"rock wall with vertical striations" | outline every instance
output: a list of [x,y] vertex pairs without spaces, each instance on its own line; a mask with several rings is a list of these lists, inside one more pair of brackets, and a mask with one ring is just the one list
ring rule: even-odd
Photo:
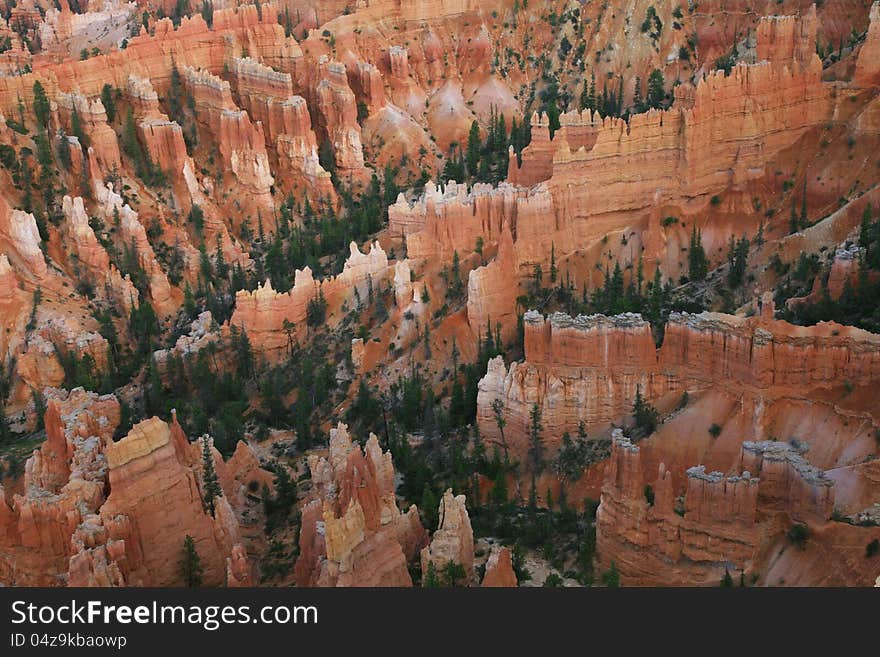
[[303,96],[295,95],[292,78],[289,73],[276,71],[250,58],[234,58],[232,66],[236,91],[241,107],[247,111],[253,120],[262,123],[267,148],[276,153],[278,158],[278,182],[284,189],[298,193],[307,193],[314,204],[328,199],[335,205],[337,199],[329,172],[324,170],[318,159],[317,144],[307,104]]
[[870,387],[880,376],[880,336],[830,322],[807,328],[760,317],[745,318],[715,313],[672,313],[666,326],[662,346],[657,350],[649,324],[638,315],[571,317],[558,312],[546,318],[532,310],[524,315],[526,361],[505,367],[502,359],[494,358],[479,385],[477,418],[482,434],[492,441],[501,441],[491,404],[497,398],[505,404],[507,420],[506,439],[512,451],[522,457],[527,449],[529,414],[534,402],[540,406],[548,447],[553,453],[563,432],[575,433],[581,421],[589,428],[604,426],[629,414],[638,389],[647,400],[656,400],[669,393],[681,394],[688,389],[723,386],[726,391],[737,391],[767,406],[782,398],[820,398],[821,392],[845,381],[857,388]]

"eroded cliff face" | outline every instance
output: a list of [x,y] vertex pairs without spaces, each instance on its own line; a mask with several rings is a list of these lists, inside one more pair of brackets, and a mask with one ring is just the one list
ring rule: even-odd
[[[866,544],[880,534],[876,527],[859,527],[833,520],[834,484],[825,472],[808,463],[799,449],[785,442],[744,442],[738,462],[730,464],[734,475],[708,471],[701,465],[688,468],[683,474],[686,481],[683,501],[675,498],[672,479],[683,475],[668,471],[661,462],[655,481],[644,475],[641,450],[616,429],[597,514],[597,548],[604,568],[613,561],[626,585],[717,585],[726,572],[749,583],[776,584],[780,575],[816,585],[869,585],[874,576],[872,566],[848,546],[835,550],[834,545]],[[811,546],[786,545],[786,532],[795,524],[804,526]],[[827,555],[823,573],[804,567],[800,551]],[[787,566],[778,567],[780,546],[796,554]]]
[[[513,316],[516,299],[537,264],[549,271],[551,256],[576,288],[598,286],[608,260],[635,266],[635,253],[640,253],[648,273],[658,266],[666,277],[676,279],[687,271],[680,251],[687,246],[691,221],[701,228],[704,248],[714,262],[731,235],[752,234],[769,220],[754,208],[774,200],[773,162],[835,114],[836,89],[822,81],[822,64],[814,52],[817,20],[814,8],[800,16],[768,17],[757,24],[754,55],[734,66],[729,74],[717,70],[699,78],[695,86],[686,83],[675,88],[673,107],[634,115],[627,121],[584,112],[564,113],[551,141],[548,116],[532,116],[532,142],[523,152],[520,166],[510,157],[509,184],[490,191],[477,186],[470,192],[449,184],[442,194],[430,186],[414,205],[401,198],[389,211],[391,232],[405,236],[411,258],[448,258],[452,252],[469,253],[478,235],[488,244],[497,244],[504,224],[514,237],[514,256],[503,265],[504,273],[493,278],[483,273],[479,295],[500,297],[507,287],[505,307],[494,307],[493,316]],[[472,330],[478,335],[487,318],[485,312],[468,313]],[[835,202],[812,190],[808,193],[816,204]],[[674,226],[660,224],[668,216],[677,217]],[[515,327],[506,322],[505,337],[511,337]]]
[[185,535],[192,535],[204,569],[204,583],[212,585],[239,585],[251,581],[250,564],[239,533],[238,512],[244,508],[243,490],[252,480],[266,484],[269,477],[243,442],[227,464],[212,447],[211,452],[224,494],[215,498],[213,515],[204,505],[201,442],[189,443],[175,418],[170,425],[155,417],[135,425],[126,437],[114,443],[113,436],[120,419],[120,405],[113,395],[101,396],[78,389],[70,392],[49,390],[45,416],[46,440],[28,459],[20,493],[3,495],[0,504],[0,542],[0,581],[7,585],[42,586],[179,586],[184,580],[179,564]]
[[870,387],[880,374],[880,339],[874,334],[828,322],[807,328],[760,317],[744,318],[714,313],[672,313],[660,349],[656,348],[650,325],[637,315],[570,317],[559,312],[547,318],[531,311],[525,315],[525,361],[506,368],[501,358],[493,359],[479,386],[477,416],[482,434],[501,444],[492,404],[496,398],[503,402],[508,421],[504,436],[513,454],[525,455],[532,405],[538,403],[546,433],[546,447],[555,450],[564,431],[574,435],[582,421],[590,432],[630,414],[637,391],[651,401],[681,397],[684,392],[717,388],[742,398],[768,415],[775,400],[824,399],[827,392],[847,380],[853,387]]
[[[238,521],[226,495],[217,497],[213,514],[205,508],[202,484],[193,465],[199,462],[200,445],[188,443],[180,427],[152,418],[134,426],[128,436],[105,447],[110,494],[94,516],[86,517],[70,540],[76,551],[70,559],[69,584],[74,586],[117,585],[140,586],[180,586],[183,581],[180,562],[185,536],[192,536],[204,570],[203,583],[216,586],[226,583],[227,559],[232,560],[234,548],[237,544],[236,562],[242,559]],[[219,454],[212,450],[212,457],[217,461]]]
[[[880,145],[880,105],[877,101],[880,4],[827,2],[814,9],[799,0],[754,8],[742,0],[703,1],[698,9],[636,0],[625,12],[600,2],[560,8],[545,2],[451,0],[294,3],[296,21],[267,6],[217,7],[210,28],[201,16],[148,20],[136,37],[125,26],[135,7],[113,0],[80,14],[63,2],[43,15],[27,2],[0,26],[11,47],[0,55],[0,192],[0,360],[13,366],[8,410],[21,431],[35,428],[34,395],[72,380],[70,358],[89,359],[100,377],[136,342],[128,319],[147,302],[158,313],[162,335],[150,360],[165,383],[168,362],[209,349],[220,362],[233,327],[245,328],[259,356],[276,365],[294,339],[307,341],[325,327],[307,327],[308,303],[324,298],[330,331],[340,328],[373,289],[393,290],[396,309],[350,342],[353,372],[339,367],[337,382],[384,387],[425,354],[426,385],[446,389],[451,342],[463,364],[476,356],[476,337],[498,327],[506,342],[513,338],[527,278],[551,262],[575,288],[596,289],[616,259],[629,279],[638,259],[673,282],[688,274],[685,253],[692,227],[699,229],[712,266],[723,262],[728,238],[764,231],[768,244],[753,251],[756,293],[778,282],[763,261],[839,245],[827,279],[832,300],[856,281],[860,251],[847,244],[867,203],[877,203],[873,154]],[[715,582],[727,561],[773,582],[862,582],[863,532],[828,520],[834,510],[857,518],[874,499],[877,337],[829,323],[805,330],[772,320],[772,308],[755,318],[673,314],[658,351],[649,325],[638,316],[525,318],[525,362],[492,361],[479,389],[477,419],[484,436],[525,460],[531,406],[541,409],[547,453],[555,457],[563,433],[583,424],[593,438],[629,416],[637,391],[660,408],[665,422],[639,445],[616,441],[602,490],[604,463],[589,463],[570,497],[603,496],[600,526],[602,564],[614,558],[627,580],[677,582]],[[0,538],[13,556],[0,563],[0,581],[19,583],[172,584],[182,535],[193,534],[211,583],[252,584],[250,546],[238,522],[247,484],[272,484],[244,442],[227,463],[214,456],[224,493],[213,516],[200,508],[201,455],[177,424],[150,419],[113,444],[114,402],[49,390],[48,439],[27,467],[27,482],[8,482],[0,498]],[[474,584],[472,536],[462,496],[444,495],[440,525],[430,544],[414,510],[398,510],[389,458],[372,438],[362,452],[339,427],[325,459],[311,463],[316,492],[304,507],[298,582],[325,585],[410,584],[407,564],[461,563]],[[303,266],[289,292],[277,293],[266,276],[267,251],[279,232],[290,269],[329,254],[293,255],[294,235],[334,215],[349,236],[347,206],[387,165],[401,187],[425,186],[420,196],[407,189],[388,210],[389,222],[362,252],[354,242],[342,273],[320,280]],[[634,98],[634,78],[663,70],[673,107],[616,119],[585,111],[563,112],[551,139],[551,116],[522,114],[545,94],[545,71],[527,53],[543,53],[572,109],[591,72],[611,89],[621,75],[624,109]],[[531,126],[531,145],[508,153],[507,180],[493,186],[432,182],[478,122],[481,138],[496,115]],[[56,203],[40,203],[40,170],[29,187],[17,178],[43,130],[58,163]],[[456,252],[467,263],[467,298],[445,315],[441,272]],[[803,551],[779,551],[789,522],[805,522],[820,539]],[[484,585],[516,585],[508,551],[491,558]],[[790,207],[802,201],[813,226],[784,237]],[[50,104],[46,130],[34,121],[34,82],[44,86]],[[129,403],[140,404],[143,368],[119,389]],[[656,36],[637,27],[651,5],[665,26]],[[508,425],[502,442],[491,404],[502,400]],[[863,42],[827,50],[868,25]],[[544,472],[538,488],[558,490],[556,473]],[[23,18],[33,52],[11,25]],[[159,499],[179,501],[173,514],[161,514]],[[825,575],[812,563],[829,554],[833,565]],[[823,298],[818,276],[811,294],[791,304]],[[183,301],[195,290],[204,295],[195,311]],[[313,421],[324,431],[338,407]],[[76,60],[85,45],[103,53]],[[221,260],[235,268],[222,282]],[[715,70],[732,53],[730,72]],[[762,10],[795,15],[760,17]]]
[[75,551],[71,543],[71,537],[85,517],[97,510],[105,500],[108,465],[105,453],[105,446],[119,422],[120,407],[115,398],[110,396],[103,397],[77,389],[68,394],[64,391],[50,391],[45,414],[46,440],[26,462],[21,492],[7,495],[0,503],[5,522],[0,553],[0,579],[7,585],[34,586],[56,586],[65,584],[69,559]]
[[340,423],[330,434],[329,454],[325,457],[310,456],[309,464],[315,489],[315,497],[303,506],[300,536],[300,553],[295,569],[297,584],[301,586],[411,586],[413,582],[406,566],[427,542],[427,537],[414,504],[405,513],[398,509],[395,493],[394,472],[390,452],[382,452],[375,435],[371,435],[363,449],[349,437],[346,425]]

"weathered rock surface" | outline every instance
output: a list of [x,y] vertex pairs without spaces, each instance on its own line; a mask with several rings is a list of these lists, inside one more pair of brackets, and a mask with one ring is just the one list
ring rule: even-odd
[[328,305],[328,312],[338,308],[344,301],[353,297],[356,289],[361,299],[367,299],[369,285],[378,286],[389,273],[388,258],[377,241],[372,244],[368,253],[362,253],[353,241],[350,245],[350,255],[339,275],[315,281],[309,266],[295,272],[293,289],[285,293],[277,293],[269,280],[252,292],[245,290],[237,291],[235,309],[230,321],[231,325],[245,328],[254,347],[275,357],[289,344],[284,321],[294,324],[297,335],[305,335],[308,303],[322,294]]
[[428,572],[429,564],[433,565],[441,580],[444,569],[450,562],[460,565],[464,572],[464,581],[458,583],[467,586],[475,583],[474,566],[474,541],[472,528],[466,507],[464,495],[454,496],[451,489],[446,489],[439,505],[439,527],[432,535],[430,544],[421,550],[421,562],[423,577]]
[[389,452],[382,452],[375,435],[371,435],[363,449],[349,437],[346,426],[340,423],[330,434],[330,449],[327,457],[310,456],[309,463],[316,494],[303,508],[300,536],[300,553],[295,570],[297,584],[301,586],[412,586],[407,564],[428,541],[414,504],[405,514],[398,509],[394,489],[394,471]]
[[848,380],[852,386],[870,386],[880,375],[880,338],[874,334],[828,322],[807,328],[758,317],[744,318],[714,313],[670,315],[661,348],[656,349],[649,324],[638,315],[572,317],[559,313],[546,318],[533,311],[525,314],[525,361],[506,368],[500,358],[493,359],[479,386],[477,418],[483,435],[494,441],[501,441],[491,404],[497,398],[504,403],[507,420],[506,439],[513,453],[525,456],[532,404],[538,403],[548,440],[545,446],[554,451],[563,432],[576,433],[581,420],[590,428],[602,426],[630,413],[637,389],[650,401],[668,394],[715,386],[737,392],[765,407],[782,397],[820,398],[820,390]]
[[486,564],[486,570],[481,585],[483,587],[517,587],[517,579],[513,569],[510,550],[506,547],[494,547]]

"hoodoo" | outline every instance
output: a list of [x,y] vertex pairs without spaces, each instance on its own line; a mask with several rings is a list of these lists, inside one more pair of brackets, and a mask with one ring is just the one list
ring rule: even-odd
[[405,0],[219,2],[19,0],[0,16],[0,586],[420,586],[866,586],[880,575],[880,186],[880,2],[579,2],[564,0]]

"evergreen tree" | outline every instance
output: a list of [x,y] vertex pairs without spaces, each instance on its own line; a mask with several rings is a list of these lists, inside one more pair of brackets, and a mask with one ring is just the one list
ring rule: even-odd
[[439,519],[439,504],[437,496],[429,484],[426,482],[423,488],[421,500],[419,506],[426,526],[431,528],[438,527]]
[[543,455],[543,441],[542,434],[543,428],[540,407],[535,402],[530,412],[530,443],[529,454],[532,464],[533,470],[537,472],[542,469]]
[[183,556],[180,562],[180,567],[184,583],[188,587],[197,587],[202,584],[203,570],[200,558],[196,550],[193,538],[188,533],[185,537],[183,547]]
[[432,588],[436,588],[440,586],[440,583],[437,574],[435,565],[433,561],[429,561],[423,583],[423,587]]
[[665,82],[663,74],[660,69],[654,69],[649,76],[647,89],[646,104],[648,108],[660,108],[663,104],[665,100]]
[[499,397],[492,401],[492,409],[499,432],[503,448],[505,452],[505,460],[509,460],[509,449],[505,438],[504,429],[506,425],[506,419],[504,416],[504,403]]
[[733,587],[733,580],[731,576],[729,571],[725,568],[725,573],[721,580],[720,587]]
[[78,138],[81,146],[84,150],[87,150],[89,146],[89,140],[83,128],[81,117],[78,111],[74,108],[71,115],[71,133]]
[[505,506],[508,501],[508,492],[506,474],[503,469],[499,469],[494,482],[490,495],[492,504],[496,507],[500,508]]
[[603,573],[602,580],[604,585],[609,588],[616,588],[620,586],[620,576],[614,560],[612,560],[609,569]]
[[[209,28],[211,28],[213,24],[213,12],[214,14],[213,4],[211,0],[203,0],[200,11],[201,15],[205,21]],[[289,20],[289,13],[287,19]],[[287,36],[291,36],[288,33]]]
[[640,386],[637,386],[637,391],[633,406],[633,416],[635,421],[636,427],[643,431],[646,435],[653,433],[656,429],[659,419],[659,413],[655,408],[642,397]]
[[33,85],[33,93],[34,97],[33,104],[34,113],[38,123],[43,129],[47,129],[51,113],[50,104],[47,95],[43,86],[38,79]]
[[690,279],[694,281],[700,281],[705,280],[708,272],[708,260],[704,249],[702,245],[701,232],[697,232],[696,223],[694,223],[690,243],[688,257]]
[[203,459],[203,502],[205,510],[214,515],[215,511],[215,498],[224,495],[215,470],[213,457],[207,435],[202,437]]
[[453,254],[453,258],[448,288],[448,296],[451,300],[456,301],[462,298],[464,291],[463,281],[461,276],[460,265],[460,258],[456,249]]
[[109,84],[105,84],[101,89],[101,103],[104,107],[104,110],[107,114],[107,122],[112,123],[116,116],[116,100],[113,88]]
[[239,377],[246,380],[252,378],[255,372],[255,358],[252,346],[246,330],[243,325],[239,331],[232,329],[232,335],[233,347],[236,358],[236,369]]
[[184,92],[181,75],[175,61],[172,60],[170,83],[168,94],[169,117],[183,126],[183,100]]
[[642,93],[642,82],[641,78],[637,76],[635,80],[633,104],[635,113],[640,113],[645,111],[645,106]]
[[479,166],[481,143],[479,126],[476,120],[471,123],[468,139],[466,155],[467,173],[469,178],[474,178],[478,172]]
[[732,288],[739,286],[742,282],[744,277],[749,253],[750,243],[747,237],[743,237],[735,242],[731,235],[728,257],[729,270],[728,271],[728,284]]

